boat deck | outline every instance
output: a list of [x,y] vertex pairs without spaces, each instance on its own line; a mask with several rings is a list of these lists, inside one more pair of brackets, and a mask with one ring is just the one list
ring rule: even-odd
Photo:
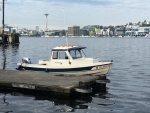
[[79,86],[79,82],[87,82],[92,83],[96,81],[101,76],[85,75],[76,76],[63,74],[40,72],[26,71],[8,70],[0,70],[0,86],[5,87],[17,88],[21,88],[37,90],[49,91],[57,93],[63,93],[68,94],[74,91],[75,88]]

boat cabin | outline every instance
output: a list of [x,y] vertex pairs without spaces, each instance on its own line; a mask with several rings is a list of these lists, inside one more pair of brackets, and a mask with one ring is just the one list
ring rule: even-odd
[[83,51],[82,49],[84,49],[87,47],[83,47],[78,45],[69,45],[67,46],[58,46],[52,49],[50,60],[50,62],[44,61],[39,61],[39,64],[43,64],[56,66],[62,66],[62,67],[64,66],[75,65],[81,62],[77,61],[77,60],[81,60],[81,59],[83,60],[86,56]]
[[66,46],[58,46],[52,49],[51,58],[50,60],[52,61],[53,60],[72,60],[76,59],[85,58],[86,55],[85,54],[83,51],[83,49],[87,48],[85,47],[83,47],[78,45],[70,45]]
[[91,65],[95,62],[99,62],[95,59],[91,58],[87,58],[83,50],[84,49],[87,47],[83,47],[79,45],[66,45],[68,46],[64,45],[66,46],[58,46],[52,49],[51,55],[50,57],[50,61],[40,60],[39,59],[39,64],[50,66],[54,66],[59,67],[59,66],[63,67],[72,65],[73,66],[83,65],[85,66],[86,65]]

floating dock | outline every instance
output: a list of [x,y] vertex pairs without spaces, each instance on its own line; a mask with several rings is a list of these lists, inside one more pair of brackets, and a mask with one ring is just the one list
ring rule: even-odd
[[[96,81],[100,79],[101,76],[105,76],[103,75],[99,76],[89,75],[79,75],[81,76],[66,75],[54,73],[39,72],[27,71],[8,70],[0,70],[0,87],[18,88],[24,89],[28,89],[46,91],[57,93],[69,94],[76,91],[80,91],[80,89],[77,89],[81,86],[82,87],[85,85],[83,84],[88,84],[88,86],[90,86],[97,82]],[[88,93],[87,91],[86,93]]]

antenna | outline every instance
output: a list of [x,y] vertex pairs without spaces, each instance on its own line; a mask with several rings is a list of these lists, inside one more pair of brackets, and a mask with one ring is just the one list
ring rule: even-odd
[[[65,11],[63,7],[64,18],[64,22],[65,28],[67,28],[66,24]],[[67,47],[68,45],[68,41],[67,34],[65,35],[66,41]]]

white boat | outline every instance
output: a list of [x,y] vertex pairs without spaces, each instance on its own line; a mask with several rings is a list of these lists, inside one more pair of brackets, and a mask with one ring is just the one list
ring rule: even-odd
[[48,35],[42,35],[44,36],[40,36],[43,37],[51,37]]
[[79,75],[88,74],[100,75],[105,74],[108,72],[112,63],[112,61],[104,62],[106,61],[100,61],[97,59],[91,58],[87,58],[83,50],[83,49],[87,48],[79,45],[60,45],[62,46],[58,46],[54,48],[53,48],[51,53],[50,60],[49,61],[43,60],[39,60],[39,63],[37,64],[32,64],[30,59],[28,58],[26,58],[22,59],[22,63],[17,63],[18,68],[16,69],[21,70],[29,70],[36,71],[51,72],[55,72],[55,73]]

